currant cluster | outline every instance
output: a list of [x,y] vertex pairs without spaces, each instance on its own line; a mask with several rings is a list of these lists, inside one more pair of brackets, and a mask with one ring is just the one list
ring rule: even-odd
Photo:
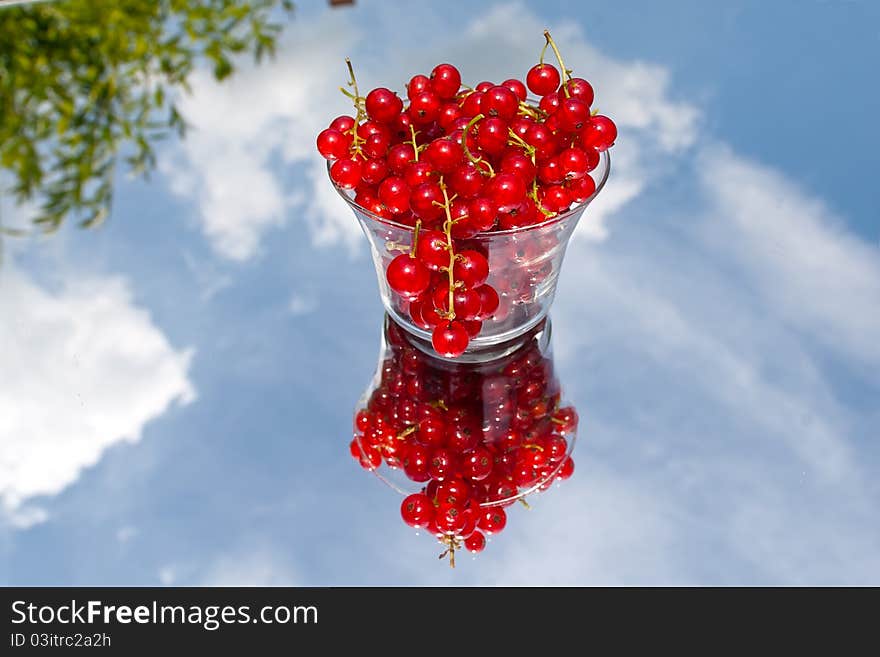
[[[376,88],[361,97],[350,61],[350,90],[341,90],[353,99],[356,116],[338,116],[317,137],[318,152],[332,163],[329,170],[332,183],[353,195],[355,203],[376,215],[412,228],[412,239],[387,266],[386,279],[391,290],[409,303],[408,311],[414,324],[432,332],[434,350],[447,357],[459,356],[482,328],[482,322],[494,318],[499,306],[499,291],[486,283],[489,272],[489,254],[467,242],[473,236],[537,225],[589,199],[597,189],[590,172],[599,164],[599,153],[613,145],[618,131],[610,118],[590,112],[595,92],[584,78],[572,77],[549,33],[545,31],[545,44],[537,64],[528,71],[524,81],[509,78],[500,84],[483,81],[472,88],[462,85],[460,72],[451,64],[436,65],[430,76],[416,75],[408,82],[406,102],[388,88]],[[560,68],[543,61],[548,45],[554,52]]]
[[402,519],[410,526],[426,529],[444,544],[453,566],[455,550],[463,547],[475,553],[484,549],[487,535],[502,532],[508,519],[505,508],[532,491],[548,489],[554,481],[570,478],[575,468],[568,451],[579,419],[573,406],[560,406],[561,390],[550,358],[542,354],[536,339],[509,356],[486,365],[453,364],[427,355],[409,343],[402,329],[390,322],[386,330],[388,348],[379,379],[365,406],[355,414],[355,435],[350,444],[350,453],[365,469],[374,470],[383,465],[402,472],[410,481],[422,484],[421,490],[406,497],[401,506]]

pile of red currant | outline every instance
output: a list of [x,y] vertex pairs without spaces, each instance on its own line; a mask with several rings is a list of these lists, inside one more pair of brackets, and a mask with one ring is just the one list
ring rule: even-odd
[[[561,392],[551,358],[543,354],[537,339],[532,339],[511,355],[487,364],[468,365],[439,360],[412,346],[403,330],[389,321],[385,332],[388,346],[378,381],[366,403],[355,415],[355,435],[349,450],[365,469],[375,470],[383,466],[402,472],[408,480],[424,486],[405,498],[401,506],[402,519],[410,526],[427,530],[442,542],[453,566],[455,551],[463,547],[475,553],[484,550],[487,535],[503,531],[507,521],[506,508],[528,493],[549,488],[555,481],[570,478],[575,468],[569,453],[579,417],[572,406],[560,406]],[[540,335],[543,323],[531,335]]]
[[[590,199],[597,187],[589,172],[597,167],[601,153],[616,141],[617,128],[610,118],[591,112],[594,94],[591,84],[583,78],[572,77],[549,33],[545,31],[545,44],[538,63],[528,71],[524,82],[513,78],[498,84],[484,81],[471,88],[463,85],[459,71],[449,63],[436,66],[429,77],[416,74],[407,85],[407,103],[388,88],[377,88],[361,97],[350,61],[350,90],[342,89],[353,101],[357,116],[338,116],[317,137],[318,152],[333,164],[329,168],[332,183],[353,195],[354,202],[369,212],[412,229],[412,243],[387,265],[386,278],[391,290],[409,302],[409,314],[416,325],[432,331],[433,349],[447,357],[459,356],[499,307],[499,294],[486,281],[489,271],[488,254],[467,246],[466,240],[480,234],[528,227],[545,222]],[[553,50],[560,68],[543,61],[548,45]],[[539,99],[530,101],[528,90]]]

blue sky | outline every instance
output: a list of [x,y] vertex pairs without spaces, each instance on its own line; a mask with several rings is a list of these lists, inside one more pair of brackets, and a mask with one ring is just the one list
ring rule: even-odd
[[[49,240],[6,242],[0,299],[0,582],[11,584],[738,584],[879,583],[880,573],[878,406],[880,351],[880,205],[871,172],[880,144],[876,122],[880,93],[870,83],[880,47],[879,10],[869,2],[735,2],[713,9],[702,3],[443,3],[360,3],[353,9],[329,11],[323,3],[302,3],[276,61],[217,87],[200,73],[183,108],[197,129],[160,153],[160,172],[148,183],[121,178],[113,218],[97,232],[66,230]],[[551,27],[571,66],[594,82],[598,105],[621,126],[610,183],[580,225],[567,257],[553,313],[556,363],[564,388],[583,418],[573,479],[513,513],[508,527],[476,560],[462,560],[455,572],[437,565],[435,546],[400,523],[394,493],[356,467],[347,454],[352,409],[376,367],[382,315],[365,241],[346,207],[334,195],[313,152],[313,134],[346,105],[335,89],[343,80],[342,57],[352,55],[364,85],[390,84],[448,59],[473,80],[522,74],[536,55],[544,25]],[[27,214],[4,204],[6,224]]]

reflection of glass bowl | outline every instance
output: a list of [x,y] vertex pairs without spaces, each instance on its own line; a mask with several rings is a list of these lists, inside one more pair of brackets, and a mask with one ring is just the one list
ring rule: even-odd
[[[499,292],[501,304],[494,317],[483,321],[481,332],[469,342],[468,352],[478,352],[521,335],[539,323],[546,315],[554,297],[557,280],[568,241],[586,208],[603,188],[610,171],[610,157],[607,151],[600,154],[599,165],[591,173],[596,183],[596,190],[591,197],[562,214],[538,224],[511,230],[483,233],[458,243],[464,248],[471,248],[487,253],[490,273],[487,282]],[[382,301],[387,312],[408,332],[430,343],[431,333],[413,323],[409,313],[409,302],[391,291],[386,281],[385,270],[392,259],[401,252],[397,247],[410,247],[413,237],[413,227],[383,218],[356,204],[351,195],[337,188],[340,194],[351,206],[370,243]]]
[[[472,364],[445,360],[416,349],[412,338],[387,316],[377,372],[357,407],[352,455],[403,496],[426,489],[430,495],[431,487],[450,479],[449,471],[459,474],[474,492],[481,507],[506,506],[527,495],[550,486],[556,478],[569,476],[573,465],[569,459],[575,440],[577,417],[572,407],[561,404],[561,392],[550,350],[550,321],[541,322],[517,342],[518,348],[504,356],[491,361]],[[489,474],[484,476],[486,461],[475,463],[476,458],[489,459]]]

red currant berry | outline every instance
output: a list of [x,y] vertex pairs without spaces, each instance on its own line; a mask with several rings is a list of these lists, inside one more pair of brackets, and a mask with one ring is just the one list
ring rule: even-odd
[[553,91],[543,96],[539,103],[539,108],[549,115],[554,115],[560,107],[561,101],[559,92]]
[[482,285],[474,289],[479,296],[481,303],[481,309],[477,319],[484,320],[488,319],[493,316],[499,305],[500,301],[499,296],[495,289],[489,285]]
[[467,521],[464,510],[457,507],[442,508],[437,510],[434,520],[437,528],[442,533],[455,535],[459,534],[464,527]]
[[561,213],[569,208],[572,202],[572,198],[570,192],[564,187],[560,185],[553,185],[544,189],[541,199],[541,203],[543,207],[552,212]]
[[452,451],[445,448],[438,448],[433,451],[430,456],[427,467],[427,471],[431,478],[438,481],[442,481],[448,477],[453,476],[456,468],[456,458]]
[[317,140],[317,148],[322,157],[329,160],[337,160],[348,156],[351,143],[351,136],[334,129],[328,128],[319,133]]
[[415,298],[427,289],[430,283],[430,271],[421,262],[407,254],[402,254],[395,257],[387,266],[386,277],[390,288],[405,298]]
[[465,548],[471,552],[476,554],[484,550],[486,543],[485,535],[478,531],[475,531],[465,539],[464,544]]
[[430,124],[438,118],[440,110],[440,99],[433,93],[428,91],[424,91],[412,97],[409,109],[409,113],[414,124],[424,126]]
[[546,160],[538,167],[537,172],[538,181],[546,185],[557,185],[563,182],[565,176],[565,172],[562,168],[558,159],[554,157]]
[[490,451],[483,446],[478,446],[466,453],[463,458],[462,469],[463,476],[478,481],[485,479],[490,475],[493,467],[493,457]]
[[471,250],[466,250],[456,254],[453,272],[454,278],[463,282],[465,286],[472,287],[482,285],[488,277],[489,271],[489,267],[487,259],[481,253]]
[[[478,315],[481,309],[480,300],[479,296],[474,290],[466,288],[456,288],[453,293],[453,305],[456,317],[459,319],[475,319]],[[435,289],[432,295],[435,308],[442,313],[448,313],[449,297],[449,291],[447,286],[443,285]]]
[[490,231],[494,225],[497,214],[497,209],[494,203],[490,199],[483,197],[478,197],[473,199],[468,203],[469,217],[469,221],[475,226],[478,231]]
[[453,131],[456,120],[462,116],[462,111],[458,104],[454,102],[447,102],[441,105],[440,111],[438,119],[438,123],[442,129],[448,133]]
[[572,180],[569,185],[569,190],[574,202],[581,203],[587,200],[595,191],[596,187],[593,179],[590,175],[586,175],[579,179]]
[[574,461],[570,458],[566,458],[556,475],[556,479],[560,481],[566,480],[571,477],[574,472]]
[[398,175],[402,175],[409,164],[415,160],[415,152],[411,144],[405,143],[393,145],[389,150],[387,156],[387,162],[389,167],[392,172]]
[[463,116],[468,117],[474,117],[480,113],[480,107],[483,94],[475,91],[468,94],[464,99],[461,106]]
[[375,132],[367,137],[362,149],[365,155],[372,158],[379,158],[385,156],[391,144],[391,137],[389,132]]
[[430,454],[428,450],[425,446],[418,444],[411,444],[402,458],[402,468],[406,476],[411,480],[417,482],[424,482],[429,480],[430,476],[428,472],[430,463]]
[[437,325],[432,336],[432,344],[436,352],[441,355],[450,358],[460,356],[467,348],[469,341],[469,337],[465,328],[458,321],[447,321]]
[[378,189],[378,194],[380,199],[387,208],[394,214],[401,214],[410,209],[410,197],[411,191],[409,187],[401,177],[392,176],[385,179],[380,185]]
[[600,152],[606,150],[613,145],[617,136],[617,128],[613,121],[607,117],[602,115],[598,115],[591,118],[589,122],[585,125],[581,133],[581,143],[586,146],[590,146]]
[[437,504],[440,509],[455,507],[462,509],[466,506],[470,493],[470,486],[463,479],[457,478],[449,478],[438,485],[435,498]]
[[376,88],[369,92],[365,100],[365,106],[368,116],[375,121],[382,123],[390,123],[403,111],[403,103],[399,97],[393,92],[386,88]]
[[436,182],[427,182],[419,185],[411,191],[409,200],[409,204],[414,214],[426,221],[432,221],[441,217],[444,213],[444,209],[441,205],[444,201],[443,193],[441,187]]
[[477,523],[479,528],[489,534],[496,534],[500,532],[505,528],[507,519],[505,510],[500,507],[492,507],[484,510]]
[[416,493],[408,496],[404,499],[401,505],[401,515],[405,523],[416,528],[426,528],[434,518],[435,513],[433,505],[426,495],[422,493]]
[[527,185],[533,181],[536,175],[536,168],[534,163],[524,153],[514,150],[505,153],[502,158],[500,168],[501,172],[514,173],[520,176]]
[[412,188],[414,188],[421,184],[431,181],[432,168],[427,162],[421,161],[417,162],[410,162],[405,169],[403,174],[405,182]]
[[574,407],[570,406],[558,409],[554,415],[553,420],[558,431],[562,433],[567,433],[575,431],[578,425],[578,415]]
[[431,81],[427,76],[419,74],[412,77],[409,83],[406,85],[407,89],[407,97],[411,100],[418,94],[426,91],[430,91],[431,87]]
[[594,92],[593,88],[589,82],[582,78],[571,78],[563,85],[569,91],[569,96],[582,100],[588,107],[592,105],[594,98]]
[[517,79],[509,79],[504,81],[501,85],[511,90],[520,102],[524,102],[527,98],[527,90],[525,84],[521,81]]
[[330,169],[330,176],[332,181],[339,187],[345,189],[353,189],[359,185],[361,179],[362,165],[360,161],[350,158],[346,158],[335,161]]
[[439,98],[444,99],[454,98],[458,92],[461,85],[461,76],[457,68],[449,64],[440,64],[434,68],[431,74],[430,81],[431,87],[433,91]]
[[472,162],[466,162],[455,168],[449,180],[449,186],[452,192],[461,198],[468,199],[477,195],[482,189],[484,182],[483,174],[480,171]]
[[483,322],[478,319],[469,319],[461,321],[471,339],[477,337],[481,331]]
[[571,147],[563,150],[556,158],[563,173],[565,178],[569,180],[578,179],[586,175],[590,162],[587,154],[583,149]]
[[571,97],[563,99],[557,114],[559,118],[561,128],[568,133],[574,133],[582,130],[590,119],[590,114],[589,105],[579,98]]
[[463,158],[463,152],[460,145],[446,138],[440,138],[430,143],[424,151],[424,159],[431,165],[433,169],[442,174],[447,174],[454,170],[460,163]]
[[541,64],[539,63],[529,70],[526,77],[526,83],[530,91],[536,95],[543,96],[558,89],[560,82],[560,74],[554,65],[545,63]]
[[491,155],[497,155],[504,151],[507,146],[508,132],[508,125],[504,120],[498,117],[489,117],[480,121],[477,125],[476,143],[480,149]]
[[521,203],[525,197],[526,191],[525,183],[518,175],[502,172],[493,177],[489,182],[487,186],[487,194],[499,211],[508,211]]
[[345,134],[350,134],[355,125],[355,120],[353,117],[346,115],[337,116],[330,124],[328,128],[336,130]]
[[389,175],[389,169],[386,160],[382,158],[371,158],[363,163],[362,176],[362,181],[370,185],[377,185]]
[[416,249],[417,258],[428,268],[436,271],[443,267],[448,267],[450,259],[446,235],[438,231],[428,230],[424,230],[420,232]]
[[515,93],[506,87],[502,86],[493,86],[481,97],[481,113],[488,117],[496,116],[506,121],[508,121],[516,116],[519,104],[519,101]]

